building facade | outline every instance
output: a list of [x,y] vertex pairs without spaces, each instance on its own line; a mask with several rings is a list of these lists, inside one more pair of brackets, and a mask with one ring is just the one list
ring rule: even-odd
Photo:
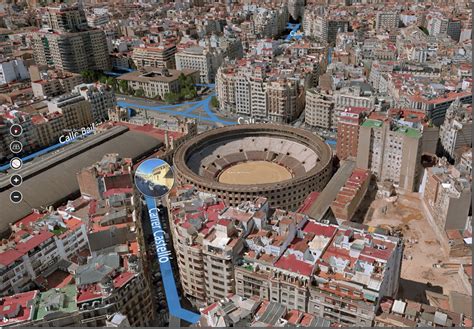
[[305,113],[305,123],[310,126],[324,129],[328,130],[330,129],[334,129],[333,121],[334,111],[334,104],[332,95],[319,92],[315,89],[311,89],[306,92]]
[[359,138],[357,156],[357,166],[364,169],[369,169],[376,177],[378,181],[383,182],[387,181],[391,183],[396,187],[409,191],[417,191],[420,182],[421,168],[421,134],[419,130],[413,128],[400,126],[393,124],[390,120],[384,121],[368,119],[361,125],[359,132]]

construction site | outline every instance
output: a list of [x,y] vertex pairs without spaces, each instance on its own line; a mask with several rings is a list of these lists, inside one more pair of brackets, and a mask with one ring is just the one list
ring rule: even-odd
[[441,250],[441,246],[423,212],[422,202],[418,193],[409,193],[409,194],[393,196],[388,198],[375,199],[371,204],[365,216],[364,224],[380,227],[386,229],[394,235],[403,236],[405,244],[400,283],[399,297],[422,302],[426,302],[426,290],[433,291],[439,293],[447,294],[451,291],[467,293],[459,279],[458,272],[461,264],[467,264],[467,259],[455,259],[446,257]]

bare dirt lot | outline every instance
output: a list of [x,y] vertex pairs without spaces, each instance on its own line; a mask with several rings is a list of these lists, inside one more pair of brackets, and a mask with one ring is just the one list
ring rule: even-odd
[[435,263],[453,261],[444,256],[435,234],[425,217],[418,193],[412,193],[407,195],[401,195],[387,199],[378,199],[373,201],[368,211],[364,223],[371,226],[378,226],[389,229],[399,229],[403,235],[405,243],[404,256],[402,263],[399,297],[426,302],[425,289],[446,294],[451,290],[464,292],[457,273],[458,267],[448,268],[432,268]]

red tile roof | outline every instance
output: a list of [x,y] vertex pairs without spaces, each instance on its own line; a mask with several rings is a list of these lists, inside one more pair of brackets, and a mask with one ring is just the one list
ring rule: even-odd
[[[38,293],[38,290],[34,290],[28,292],[16,294],[16,295],[5,297],[0,298],[0,318],[4,318],[0,320],[0,327],[8,324],[11,325],[14,323],[20,323],[31,319],[32,315],[31,301],[35,299]],[[7,320],[3,319],[8,316]]]
[[306,263],[297,259],[296,256],[291,254],[292,255],[286,256],[281,256],[277,262],[275,263],[275,267],[292,272],[293,272],[307,276],[310,276],[314,267],[310,264]]

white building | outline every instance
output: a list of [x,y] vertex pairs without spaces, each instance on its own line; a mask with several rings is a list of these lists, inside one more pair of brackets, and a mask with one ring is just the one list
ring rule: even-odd
[[108,110],[112,108],[116,105],[116,100],[114,92],[110,86],[103,84],[81,84],[75,87],[74,92],[80,93],[91,104],[92,118],[94,122],[103,121],[108,118]]
[[218,68],[221,64],[223,59],[223,54],[219,52],[210,50],[202,47],[197,46],[195,47],[190,47],[178,52],[175,54],[176,64],[176,70],[182,70],[186,69],[197,70],[200,72],[200,83],[206,84],[213,83]]
[[9,83],[13,81],[17,81],[24,80],[29,78],[28,70],[26,68],[22,59],[15,59],[13,60],[7,60],[0,63],[0,84],[4,84]]
[[440,138],[441,144],[444,150],[452,159],[456,159],[456,152],[464,147],[472,147],[472,113],[471,116],[462,105],[458,99],[451,104],[446,113],[445,119],[443,123],[440,127]]

